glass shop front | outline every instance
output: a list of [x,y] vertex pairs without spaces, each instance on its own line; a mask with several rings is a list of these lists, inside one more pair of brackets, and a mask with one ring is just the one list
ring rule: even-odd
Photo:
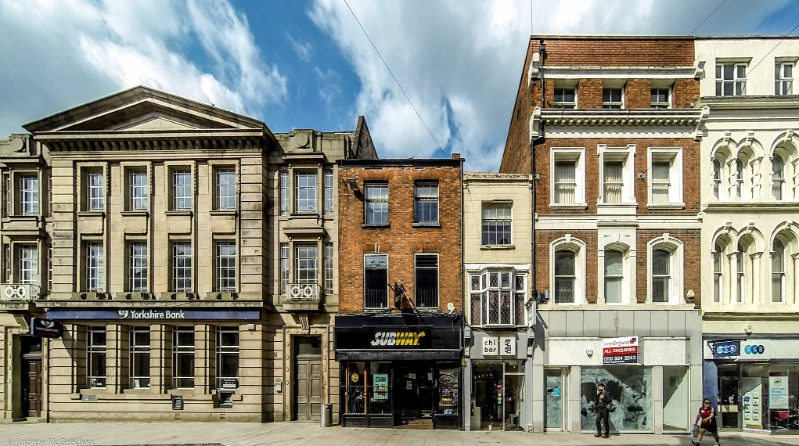
[[342,377],[340,388],[342,426],[348,427],[402,427],[452,429],[461,429],[460,405],[462,341],[461,321],[446,315],[339,315],[336,320],[335,333],[336,360],[340,363]]

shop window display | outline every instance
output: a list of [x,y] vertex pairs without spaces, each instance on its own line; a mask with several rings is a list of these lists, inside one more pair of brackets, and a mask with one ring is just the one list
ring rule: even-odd
[[653,427],[652,422],[653,412],[651,368],[638,366],[617,366],[615,367],[586,367],[582,369],[581,378],[581,429],[585,431],[594,431],[596,427],[596,412],[594,408],[594,398],[596,394],[596,388],[599,383],[605,383],[608,393],[612,397],[618,408],[615,412],[610,414],[610,431],[651,431]]

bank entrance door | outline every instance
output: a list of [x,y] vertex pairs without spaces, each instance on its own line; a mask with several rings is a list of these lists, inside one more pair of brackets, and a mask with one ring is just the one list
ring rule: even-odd
[[300,421],[320,421],[322,397],[322,379],[323,381],[321,350],[321,337],[294,337],[295,346],[294,389],[295,412],[294,419]]
[[40,417],[42,408],[42,369],[41,338],[37,338],[23,335],[22,340],[21,383],[22,397],[22,415],[25,417]]

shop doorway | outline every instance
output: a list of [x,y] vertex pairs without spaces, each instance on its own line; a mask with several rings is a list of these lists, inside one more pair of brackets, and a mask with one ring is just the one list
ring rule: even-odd
[[42,363],[41,338],[26,336],[21,337],[21,351],[22,355],[21,368],[22,415],[25,417],[40,417],[42,408]]
[[564,430],[563,402],[566,398],[566,394],[563,385],[564,384],[563,373],[561,369],[545,369],[546,388],[545,397],[545,429],[555,431]]
[[471,412],[471,425],[473,430],[524,430],[521,426],[526,418],[524,411],[524,371],[519,361],[473,361],[473,372],[472,399],[474,407]]
[[435,409],[435,395],[436,379],[432,365],[424,364],[406,365],[395,367],[393,388],[395,396],[395,409],[404,424],[429,424],[432,428],[432,420]]
[[294,403],[295,410],[294,419],[298,421],[320,421],[322,398],[322,378],[321,337],[314,337],[294,337],[295,364],[294,369]]
[[720,427],[724,429],[740,429],[740,421],[739,374],[737,364],[733,365],[721,365],[718,367],[719,391],[719,401]]

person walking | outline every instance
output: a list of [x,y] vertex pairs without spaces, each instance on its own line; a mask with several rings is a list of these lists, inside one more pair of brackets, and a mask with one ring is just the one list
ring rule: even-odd
[[[610,397],[606,392],[604,383],[599,383],[597,389],[594,406],[597,414],[596,419],[596,424],[597,432],[594,437],[609,438],[609,413],[608,406],[612,401]],[[604,420],[604,435],[602,432],[602,420]]]
[[715,440],[715,446],[719,446],[719,439],[715,409],[712,407],[710,399],[705,398],[695,420],[695,424],[700,427],[696,439],[692,440],[692,445],[699,445],[706,432],[710,432],[713,436]]

